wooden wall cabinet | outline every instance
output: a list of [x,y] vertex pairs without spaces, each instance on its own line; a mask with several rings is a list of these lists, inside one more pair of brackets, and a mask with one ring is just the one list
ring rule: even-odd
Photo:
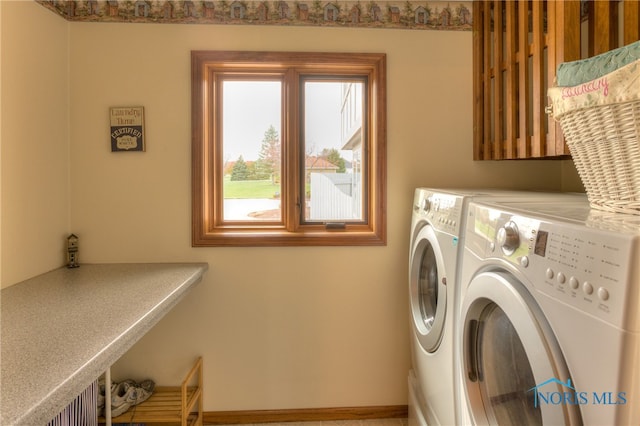
[[547,89],[553,85],[558,64],[596,55],[640,39],[640,6],[637,0],[544,0],[475,0],[473,4],[473,55],[474,128],[473,155],[475,160],[525,159],[530,158],[568,158],[569,152],[565,144],[559,124],[546,115]]

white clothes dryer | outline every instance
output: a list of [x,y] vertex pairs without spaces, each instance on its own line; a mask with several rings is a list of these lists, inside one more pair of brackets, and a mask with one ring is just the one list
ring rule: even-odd
[[461,244],[461,231],[466,214],[466,207],[471,200],[478,197],[496,197],[514,199],[546,199],[560,196],[556,194],[500,190],[473,190],[417,188],[414,194],[410,240],[409,277],[409,286],[412,338],[412,369],[409,374],[409,399],[410,423],[421,425],[455,425],[457,412],[454,382],[454,355],[453,351],[454,303],[458,270],[458,261]]
[[454,341],[456,364],[455,372],[460,389],[458,423],[463,424],[561,425],[605,425],[640,424],[640,382],[637,378],[640,356],[640,217],[591,211],[586,199],[582,202],[554,202],[499,200],[471,202],[468,208],[456,314],[459,320]]

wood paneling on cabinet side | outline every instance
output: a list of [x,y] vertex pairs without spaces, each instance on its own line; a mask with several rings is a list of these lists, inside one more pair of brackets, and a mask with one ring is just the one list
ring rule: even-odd
[[624,45],[640,40],[640,3],[636,0],[625,0],[623,4],[624,11],[623,22],[623,43]]
[[505,154],[506,158],[513,158],[517,156],[518,148],[517,142],[519,133],[518,130],[518,99],[517,95],[518,91],[518,65],[519,61],[518,56],[518,20],[516,2],[506,2],[505,43],[505,64],[506,86],[505,125],[506,129],[505,140]]
[[[548,74],[550,78],[547,82],[548,87],[554,85],[557,65],[563,62],[572,61],[580,59],[581,34],[580,25],[575,24],[581,22],[580,10],[581,6],[580,0],[570,0],[572,1],[554,2],[552,6],[556,12],[553,15],[553,22],[550,22],[550,27],[554,29],[548,33],[549,56],[554,58],[554,61],[549,61]],[[548,136],[549,140],[548,146],[553,144],[554,150],[552,155],[569,155],[569,150],[565,143],[559,123],[553,120],[549,120],[549,132]]]
[[529,82],[531,73],[528,66],[529,50],[529,34],[530,30],[529,19],[529,5],[527,1],[518,0],[518,19],[517,23],[518,29],[518,71],[519,91],[513,94],[516,97],[518,106],[518,120],[519,136],[517,142],[518,149],[511,158],[525,158],[530,156],[531,149],[529,105],[531,104],[531,93],[529,89]]
[[[546,2],[535,1],[531,3],[532,25],[532,37],[531,50],[529,56],[531,58],[532,66],[531,84],[532,90],[532,102],[528,106],[531,110],[532,119],[531,126],[532,135],[531,146],[531,157],[543,157],[546,153],[546,116],[544,111],[546,102],[546,92],[547,88],[544,84],[545,80],[544,58],[546,46],[545,25],[546,25],[545,18],[544,9]],[[553,15],[553,10],[548,12]]]
[[[504,102],[503,73],[504,31],[496,31],[496,29],[505,27],[503,14],[504,4],[498,0],[493,3],[493,13],[489,15],[493,16],[493,31],[490,33],[493,35],[492,60],[490,64],[491,71],[487,82],[491,91],[489,96],[490,102],[493,109],[492,135],[493,157],[499,159],[503,158],[504,138],[503,123],[504,125]],[[488,36],[487,39],[491,40]]]
[[481,13],[485,5],[481,2],[473,2],[473,14],[475,18],[472,35],[473,37],[473,158],[478,159],[491,158],[485,151],[485,146],[484,142],[485,138],[484,90],[483,86],[484,82],[484,73],[485,67],[484,62],[484,15]]
[[[548,88],[554,85],[558,64],[580,59],[584,49],[588,57],[599,54],[640,39],[640,5],[637,0],[598,0],[585,3],[578,0],[551,1],[527,0],[479,0],[473,2],[474,84],[474,160],[487,160],[564,157],[569,155],[560,126],[545,113]],[[582,16],[582,5],[586,6],[586,16]],[[581,32],[584,27],[589,32],[583,36]],[[582,42],[588,43],[583,50]],[[585,17],[588,24],[582,25]]]
[[[545,112],[548,68],[555,67],[555,59],[546,59],[547,53],[546,18],[548,14],[546,2],[486,0],[474,2],[474,159],[510,159],[548,156],[547,141],[547,118]],[[550,151],[555,154],[555,138]]]

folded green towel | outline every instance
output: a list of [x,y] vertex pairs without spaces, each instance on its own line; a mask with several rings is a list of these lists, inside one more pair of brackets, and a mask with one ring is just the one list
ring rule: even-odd
[[575,86],[601,77],[640,58],[640,40],[627,45],[604,53],[593,57],[576,61],[562,63],[558,66],[557,73],[557,85],[562,87],[567,86]]

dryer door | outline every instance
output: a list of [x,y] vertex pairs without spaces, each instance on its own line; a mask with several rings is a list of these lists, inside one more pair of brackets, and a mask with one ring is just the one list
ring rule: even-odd
[[534,300],[522,284],[510,274],[497,272],[483,272],[472,280],[464,297],[460,319],[464,319],[460,356],[463,360],[464,390],[469,411],[476,424],[561,425],[582,424],[578,405],[572,399],[576,394],[559,346],[548,323]]
[[431,226],[424,226],[417,235],[412,246],[409,275],[409,281],[410,303],[415,333],[423,349],[428,352],[436,352],[442,338],[446,312],[447,298],[446,280],[444,270],[443,256],[434,231]]

